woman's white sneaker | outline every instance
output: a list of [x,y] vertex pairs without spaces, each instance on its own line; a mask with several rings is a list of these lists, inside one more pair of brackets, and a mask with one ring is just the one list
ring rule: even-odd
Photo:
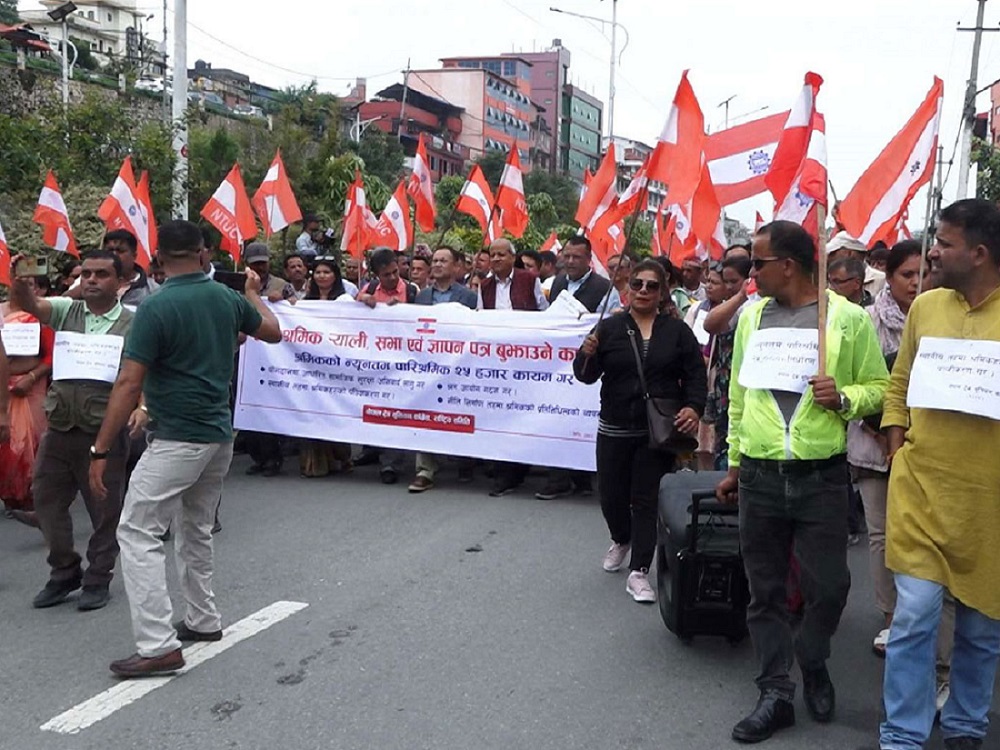
[[648,573],[640,570],[631,572],[628,578],[626,588],[628,592],[636,602],[645,603],[655,603],[656,599],[655,593],[648,579]]
[[630,550],[630,544],[621,545],[613,542],[603,559],[602,565],[604,570],[608,572],[616,572],[621,569]]

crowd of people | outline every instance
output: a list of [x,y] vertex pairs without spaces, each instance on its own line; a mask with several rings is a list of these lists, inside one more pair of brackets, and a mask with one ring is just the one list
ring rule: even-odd
[[[741,547],[751,595],[747,621],[759,663],[759,703],[732,731],[738,742],[758,742],[795,722],[792,665],[798,661],[807,711],[819,723],[833,720],[836,700],[826,663],[850,586],[846,547],[866,524],[875,602],[884,621],[873,639],[872,650],[886,662],[881,750],[922,748],[938,712],[948,750],[978,749],[985,734],[1000,641],[1000,612],[989,549],[999,538],[996,462],[988,452],[1000,443],[996,421],[966,413],[908,407],[909,376],[923,336],[1000,341],[1000,209],[984,201],[961,201],[944,210],[926,268],[920,243],[910,240],[872,251],[842,231],[827,242],[828,278],[816,278],[816,242],[800,226],[778,220],[759,229],[751,244],[732,245],[718,263],[618,255],[607,259],[608,278],[596,273],[589,239],[574,235],[558,253],[522,249],[501,238],[475,254],[418,244],[410,254],[377,247],[362,266],[355,257],[326,254],[329,242],[315,217],[307,217],[293,251],[276,260],[264,243],[244,248],[245,275],[215,267],[197,226],[172,221],[161,228],[158,255],[147,271],[138,265],[136,238],[118,230],[59,278],[23,273],[14,257],[11,294],[2,309],[4,326],[38,326],[36,348],[0,356],[0,377],[10,384],[0,395],[0,494],[8,515],[43,532],[48,552],[48,581],[32,602],[37,609],[59,605],[80,588],[79,610],[103,608],[119,552],[138,650],[110,667],[122,677],[164,673],[183,667],[182,642],[223,637],[212,589],[212,536],[234,449],[231,395],[238,347],[249,336],[276,343],[282,335],[269,305],[351,298],[367,306],[458,303],[472,310],[544,311],[564,293],[601,320],[580,346],[572,370],[581,383],[601,383],[596,445],[597,490],[611,542],[601,561],[604,571],[627,569],[626,592],[640,604],[656,601],[649,575],[656,548],[658,491],[663,476],[680,468],[727,471],[717,490],[720,501],[739,503]],[[250,455],[249,475],[277,476],[293,454],[303,478],[319,478],[375,463],[386,486],[410,473],[409,493],[433,490],[448,458],[465,484],[480,467],[492,480],[490,496],[504,496],[525,484],[531,466],[394,449],[242,431],[235,446]],[[818,330],[826,320],[826,358],[804,392],[746,387],[739,376],[757,331]],[[54,342],[57,332],[121,341],[118,377],[100,381],[54,375]],[[541,467],[544,480],[535,497],[544,500],[594,492],[590,473]],[[164,542],[173,532],[186,610],[176,623],[166,587]],[[70,507],[79,492],[93,524],[86,566],[74,548]]]

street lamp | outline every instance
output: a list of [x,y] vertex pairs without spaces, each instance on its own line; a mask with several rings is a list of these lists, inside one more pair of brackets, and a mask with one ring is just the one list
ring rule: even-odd
[[72,2],[67,2],[46,13],[54,22],[61,22],[62,26],[62,95],[64,114],[68,108],[69,94],[68,84],[69,72],[69,59],[68,52],[70,44],[68,34],[68,16],[77,10],[77,5]]
[[617,58],[617,49],[616,30],[620,27],[626,36],[625,46],[622,51],[628,46],[630,39],[628,31],[623,25],[617,22],[617,0],[612,0],[612,17],[610,21],[599,17],[581,14],[550,6],[550,11],[600,23],[604,25],[611,24],[611,50],[609,84],[608,119],[608,134],[609,142],[613,139],[614,131],[614,106],[616,90],[615,82]]

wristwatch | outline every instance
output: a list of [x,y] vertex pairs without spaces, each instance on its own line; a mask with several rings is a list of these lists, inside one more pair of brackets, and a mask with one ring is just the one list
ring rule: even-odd
[[91,445],[89,451],[91,460],[102,460],[107,459],[110,454],[110,449],[106,451],[102,452],[98,452],[95,445]]
[[849,399],[843,392],[839,393],[841,401],[841,407],[837,410],[839,414],[845,414],[849,412],[851,408],[851,403]]

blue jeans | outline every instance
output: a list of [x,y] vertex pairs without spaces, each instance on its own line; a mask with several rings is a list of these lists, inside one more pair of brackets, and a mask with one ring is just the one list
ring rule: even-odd
[[[939,626],[945,589],[942,585],[896,573],[897,602],[887,647],[883,695],[886,719],[880,726],[880,745],[883,750],[920,750],[930,735],[934,721],[936,688],[935,673],[937,631]],[[950,673],[950,697],[941,714],[941,728],[944,737],[985,737],[1000,647],[1000,621],[994,620],[956,600],[955,640]]]

